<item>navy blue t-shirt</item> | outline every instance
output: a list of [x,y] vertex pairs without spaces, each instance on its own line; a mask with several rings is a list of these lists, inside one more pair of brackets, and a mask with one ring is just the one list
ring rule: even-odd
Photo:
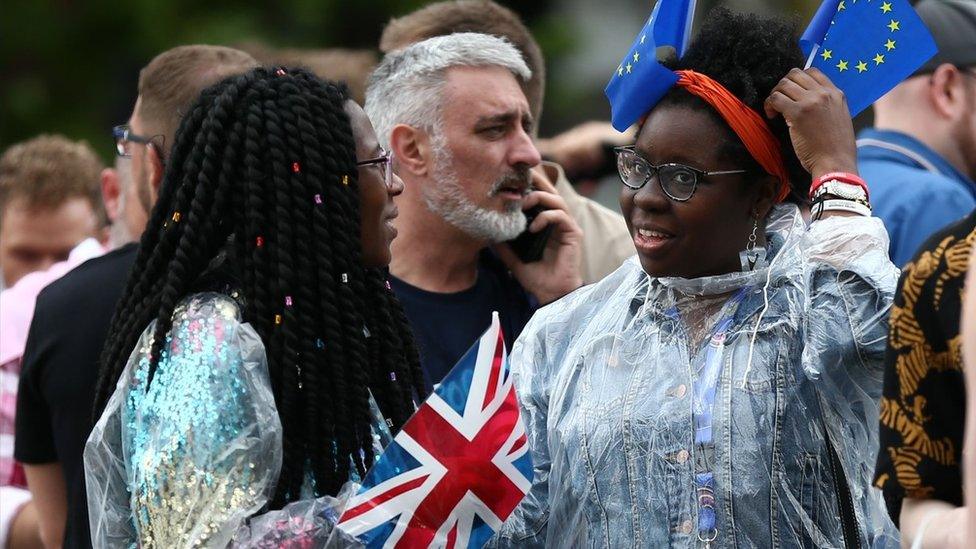
[[480,255],[477,281],[471,288],[457,293],[434,293],[412,286],[391,275],[390,280],[392,288],[403,306],[412,329],[420,354],[428,390],[440,381],[472,345],[490,326],[493,312],[498,311],[507,348],[510,352],[513,343],[537,307],[535,300],[521,287],[497,258],[486,251]]

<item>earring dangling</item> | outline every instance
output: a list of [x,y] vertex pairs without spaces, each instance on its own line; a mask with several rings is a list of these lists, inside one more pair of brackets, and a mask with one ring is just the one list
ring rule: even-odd
[[740,257],[741,271],[747,272],[766,267],[766,248],[756,246],[759,220],[756,215],[753,229],[746,246],[745,250],[739,252]]

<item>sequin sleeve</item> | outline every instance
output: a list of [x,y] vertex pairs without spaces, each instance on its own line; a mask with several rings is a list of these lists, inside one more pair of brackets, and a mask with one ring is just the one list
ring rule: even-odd
[[273,400],[263,344],[251,326],[241,321],[238,307],[231,299],[215,293],[192,295],[178,307],[151,385],[147,386],[152,324],[142,335],[105,410],[89,437],[84,456],[93,547],[226,547],[244,521],[264,507],[274,489],[281,465],[282,430]]

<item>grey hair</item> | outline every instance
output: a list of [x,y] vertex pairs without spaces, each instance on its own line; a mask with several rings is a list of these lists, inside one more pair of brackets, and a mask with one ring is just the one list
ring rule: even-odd
[[405,124],[439,134],[441,117],[442,91],[448,69],[455,67],[501,67],[507,69],[522,83],[531,77],[531,72],[519,51],[508,40],[486,34],[466,32],[430,38],[386,55],[369,78],[364,109],[372,123],[382,146],[389,148],[390,133],[396,124]]

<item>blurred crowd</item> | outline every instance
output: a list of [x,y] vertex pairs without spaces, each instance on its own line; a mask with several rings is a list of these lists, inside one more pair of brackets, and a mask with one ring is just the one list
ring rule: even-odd
[[[545,97],[545,55],[517,13],[490,0],[437,1],[387,23],[376,50],[272,49],[260,44],[183,45],[161,52],[141,69],[132,114],[93,145],[51,132],[4,148],[0,170],[0,548],[116,546],[131,502],[138,546],[191,546],[174,521],[161,504],[112,500],[114,474],[124,479],[165,445],[133,450],[140,436],[111,445],[112,421],[163,440],[148,418],[179,425],[181,414],[134,395],[171,382],[175,360],[184,320],[243,319],[220,329],[260,344],[264,376],[239,375],[275,409],[277,468],[249,515],[331,493],[369,465],[372,406],[398,430],[415,400],[433,390],[498,313],[514,368],[536,469],[536,483],[493,544],[513,546],[734,546],[721,521],[734,522],[754,546],[973,547],[976,541],[973,475],[965,465],[976,460],[976,426],[964,420],[976,404],[976,294],[966,291],[976,234],[976,0],[921,0],[914,6],[940,46],[937,55],[874,104],[874,125],[855,134],[828,82],[806,73],[771,35],[739,35],[746,45],[711,37],[742,30],[730,12],[718,13],[677,69],[709,75],[769,122],[786,166],[781,180],[696,95],[670,95],[624,133],[604,121],[588,121],[558,136],[537,135]],[[725,459],[738,476],[737,508],[704,525],[702,495],[720,499]],[[726,426],[684,448],[670,440],[682,412],[690,426],[703,413]],[[695,392],[713,363],[704,349],[717,337],[724,342],[730,382],[716,372],[709,399]],[[689,458],[697,483],[683,504],[658,501]],[[719,52],[757,44],[777,50],[751,65],[726,62]],[[621,474],[629,443],[648,464],[661,455],[667,464]],[[621,188],[619,211],[590,198],[607,184]],[[722,436],[737,437],[754,420],[743,450],[722,449]],[[775,92],[799,104],[820,98],[819,110],[775,102]],[[105,166],[94,148],[113,147],[114,164]],[[768,427],[789,440],[766,441],[767,416],[781,419]],[[330,439],[338,459],[309,449]],[[236,544],[246,515],[228,523]],[[647,523],[665,512],[663,535]],[[757,180],[756,190],[740,191],[739,178]],[[623,488],[632,473],[641,478],[636,492]],[[669,333],[667,317],[685,327]],[[206,400],[223,402],[219,387]],[[240,439],[210,442],[228,448]]]

